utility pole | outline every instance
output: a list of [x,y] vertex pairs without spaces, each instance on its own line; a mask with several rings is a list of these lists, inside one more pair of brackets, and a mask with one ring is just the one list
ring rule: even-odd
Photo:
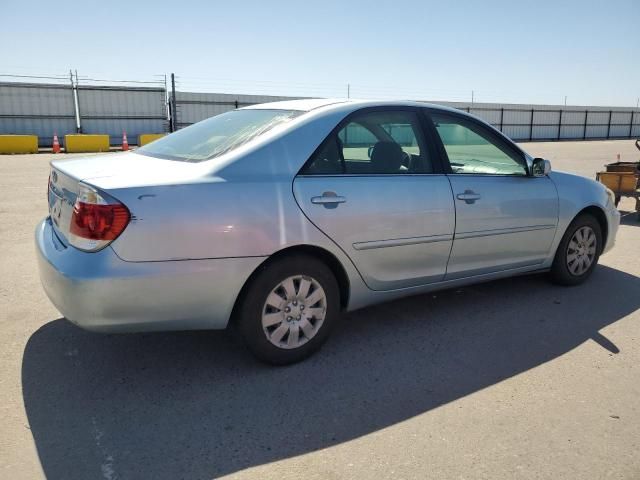
[[567,104],[567,97],[565,94],[564,99],[564,106],[568,105]]
[[350,84],[347,84],[347,97],[349,100],[350,96]]
[[472,90],[471,95],[471,102],[473,105],[474,101],[474,90]]

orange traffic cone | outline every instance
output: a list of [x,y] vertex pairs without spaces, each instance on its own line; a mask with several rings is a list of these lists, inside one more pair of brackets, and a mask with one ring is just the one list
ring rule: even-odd
[[123,130],[122,145],[122,150],[125,151],[129,150],[129,147],[127,138],[126,131]]
[[57,134],[57,132],[55,132],[53,138],[52,152],[55,154],[59,153],[60,151],[60,145],[59,140]]

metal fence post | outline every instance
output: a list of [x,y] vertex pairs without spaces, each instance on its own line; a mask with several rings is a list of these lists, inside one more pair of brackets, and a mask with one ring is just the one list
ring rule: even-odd
[[586,134],[588,119],[588,110],[585,110],[585,114],[583,130],[583,140],[587,139],[586,138]]
[[504,108],[501,108],[500,125],[500,130],[502,133],[503,129],[504,111]]
[[529,135],[529,140],[531,141],[533,137],[532,138],[533,130],[534,111],[535,111],[532,107],[531,112],[530,124]]
[[82,131],[81,124],[81,120],[79,107],[78,90],[78,83],[77,70],[76,73],[76,79],[74,84],[73,74],[70,69],[70,79],[72,91],[74,105],[74,109],[76,128],[76,133],[81,133]]
[[612,116],[612,110],[610,110],[609,113],[608,125],[607,132],[607,139],[611,138],[610,137],[611,124]]
[[563,115],[563,110],[561,109],[560,108],[559,113],[558,129],[557,136],[557,140],[560,140],[561,136],[562,119]]
[[631,116],[629,128],[629,138],[632,138],[633,127],[634,115],[635,112],[632,109],[631,114]]
[[171,72],[171,86],[172,90],[171,97],[171,123],[170,121],[171,132],[175,132],[177,129],[177,120],[176,122],[177,116],[176,101],[175,78],[175,74]]
[[239,104],[238,100],[235,100],[234,105],[235,105],[235,109],[238,109]]
[[168,92],[167,76],[168,75],[164,74],[164,90],[163,107],[165,111],[166,119],[166,126],[171,133],[171,124],[172,120],[171,105]]

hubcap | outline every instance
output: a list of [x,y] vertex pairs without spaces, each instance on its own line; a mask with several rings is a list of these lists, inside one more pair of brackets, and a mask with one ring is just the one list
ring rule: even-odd
[[327,304],[326,295],[320,284],[312,277],[301,275],[289,277],[277,285],[267,297],[262,312],[262,326],[267,339],[274,345],[280,348],[287,349],[296,348],[306,343],[316,335],[325,319]]
[[569,242],[567,249],[566,261],[569,272],[575,276],[579,276],[585,273],[591,266],[595,258],[597,246],[597,239],[595,233],[591,227],[584,226],[577,229]]

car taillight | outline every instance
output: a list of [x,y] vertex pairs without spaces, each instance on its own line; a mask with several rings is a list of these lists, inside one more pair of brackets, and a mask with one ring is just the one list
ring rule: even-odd
[[71,244],[82,250],[89,251],[95,251],[103,248],[114,240],[124,231],[130,220],[130,213],[126,206],[114,199],[84,184],[80,184],[78,195],[74,206],[71,220],[69,240]]

